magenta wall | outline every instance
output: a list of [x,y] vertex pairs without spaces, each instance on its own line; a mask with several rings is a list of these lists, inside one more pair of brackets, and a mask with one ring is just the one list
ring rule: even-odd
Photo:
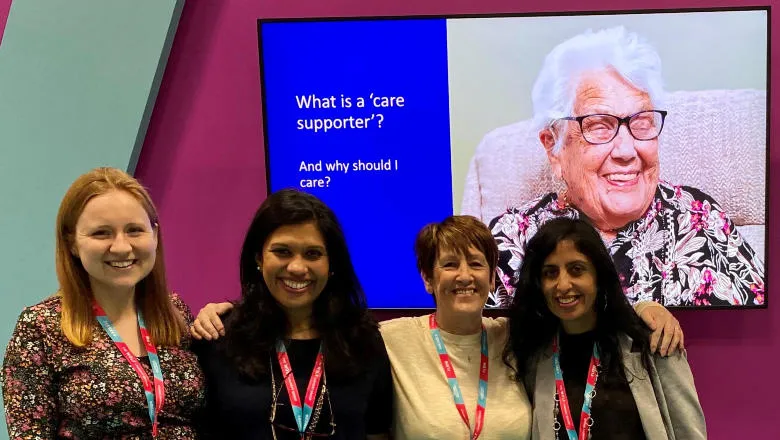
[[[736,0],[594,0],[587,2],[572,0],[513,0],[399,0],[382,2],[361,0],[187,0],[136,174],[151,190],[160,209],[165,235],[170,284],[197,310],[205,303],[238,296],[237,264],[242,235],[254,210],[265,197],[265,177],[256,31],[256,18],[294,17],[521,12],[610,9],[637,8],[668,8],[767,5],[780,6],[780,0],[760,3]],[[780,235],[774,233],[768,244],[769,297],[771,305],[769,310],[680,312],[676,314],[683,323],[690,360],[708,424],[710,438],[728,440],[753,437],[780,438],[780,380],[773,377],[780,360],[780,302],[780,276]],[[775,133],[770,150],[770,169],[780,169],[780,112],[774,111],[771,122]],[[780,29],[775,15],[772,20],[772,65],[780,66]],[[770,191],[770,229],[779,229],[780,191]],[[772,93],[772,108],[780,101],[780,94]],[[780,86],[776,72],[772,79],[772,90]],[[778,186],[777,177],[770,179],[770,188]]]

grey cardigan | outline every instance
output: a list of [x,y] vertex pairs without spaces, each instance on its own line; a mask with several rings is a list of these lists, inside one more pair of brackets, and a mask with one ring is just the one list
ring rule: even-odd
[[[624,367],[630,380],[629,385],[636,403],[647,440],[693,440],[706,439],[706,429],[704,416],[698,398],[686,353],[677,353],[668,357],[654,356],[652,360],[653,368],[648,374],[643,366],[640,353],[631,351],[632,341],[627,335],[620,339]],[[553,421],[555,385],[552,362],[552,351],[549,349],[539,356],[535,369],[526,374],[525,382],[528,393],[533,399],[533,415],[532,440],[555,440]]]

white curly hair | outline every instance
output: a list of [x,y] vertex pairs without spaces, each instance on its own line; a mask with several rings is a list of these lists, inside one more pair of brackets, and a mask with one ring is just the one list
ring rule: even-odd
[[[533,118],[536,130],[542,130],[559,118],[572,116],[576,91],[579,84],[575,81],[585,71],[611,67],[626,80],[636,87],[648,93],[655,107],[663,106],[664,92],[660,57],[654,47],[635,33],[629,32],[622,26],[595,31],[590,29],[559,44],[547,55],[532,90]],[[553,149],[553,153],[559,153],[565,136],[560,135]]]

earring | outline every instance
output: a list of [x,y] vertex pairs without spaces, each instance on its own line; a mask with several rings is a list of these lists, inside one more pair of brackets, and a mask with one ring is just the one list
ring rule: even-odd
[[608,303],[607,297],[608,296],[604,295],[604,303],[603,308],[606,312]]
[[569,193],[568,185],[564,180],[564,184],[565,188],[562,195],[563,196],[563,200],[564,206],[568,207],[570,206]]
[[556,202],[556,206],[558,210],[562,210],[569,207],[568,192],[568,188],[564,186],[563,190],[560,192],[558,198]]
[[263,270],[262,269],[260,265],[257,265],[257,269],[259,272]]

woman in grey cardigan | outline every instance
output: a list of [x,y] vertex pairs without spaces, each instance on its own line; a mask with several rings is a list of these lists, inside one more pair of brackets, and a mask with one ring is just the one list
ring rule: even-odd
[[[533,405],[532,438],[541,440],[630,439],[672,439],[693,440],[706,438],[705,422],[684,349],[668,357],[653,355],[650,348],[650,330],[633,311],[623,292],[618,273],[598,233],[587,221],[562,218],[547,222],[528,243],[525,259],[515,282],[517,290],[510,312],[510,334],[504,354],[505,362],[516,369],[516,379],[524,383]],[[702,288],[707,288],[706,276],[702,275]]]

